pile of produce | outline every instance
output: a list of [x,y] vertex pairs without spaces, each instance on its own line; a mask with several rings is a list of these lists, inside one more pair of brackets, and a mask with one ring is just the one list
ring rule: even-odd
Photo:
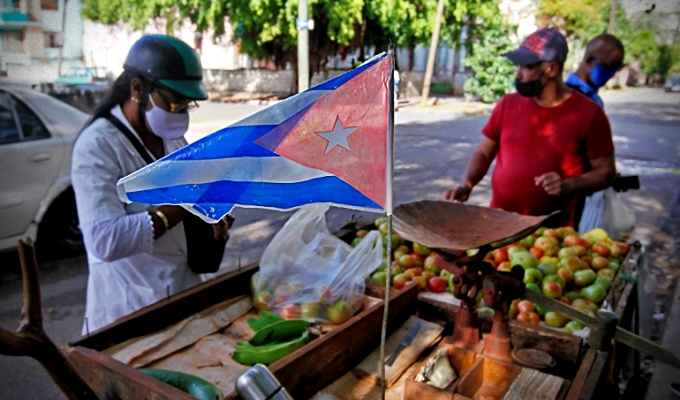
[[[452,281],[453,275],[449,272],[440,268],[434,264],[434,258],[438,255],[422,244],[408,242],[393,232],[392,237],[392,246],[391,285],[398,290],[409,284],[417,284],[419,289],[439,293],[447,290],[452,291]],[[383,237],[384,259],[380,265],[365,281],[382,286],[386,286],[387,276],[387,241],[388,223],[386,218],[381,217],[376,219],[373,225],[357,231],[351,245],[356,246],[368,234],[369,230],[377,229]]]
[[[593,316],[604,300],[623,259],[630,248],[624,243],[613,241],[604,230],[596,228],[580,236],[571,226],[553,229],[539,228],[536,232],[517,242],[490,252],[485,258],[500,271],[509,271],[512,265],[520,265],[524,270],[524,282],[527,288],[538,292],[572,306],[582,312]],[[510,310],[510,317],[531,324],[539,324],[541,320],[548,326],[562,328],[571,333],[583,327],[579,322],[569,320],[561,314],[548,310],[527,300],[516,299],[512,304]]]
[[[604,230],[598,228],[581,235],[571,227],[549,228],[542,227],[518,242],[490,251],[484,259],[499,271],[509,272],[513,266],[518,265],[524,269],[524,282],[528,288],[565,303],[585,313],[593,316],[604,300],[615,276],[629,248],[627,244],[612,240]],[[393,287],[399,289],[409,284],[417,284],[420,290],[436,292],[453,291],[452,274],[435,266],[434,259],[437,254],[419,243],[407,242],[397,234],[392,234],[393,253],[390,279]],[[569,333],[582,328],[581,324],[526,300],[516,299],[510,307],[510,318],[537,325],[543,321],[547,326],[563,328]],[[384,237],[385,260],[366,280],[374,284],[385,286],[387,278],[387,238],[388,224],[386,218],[375,219],[374,225],[357,231],[351,245],[357,245],[369,230],[377,229]],[[472,254],[477,250],[467,252]]]

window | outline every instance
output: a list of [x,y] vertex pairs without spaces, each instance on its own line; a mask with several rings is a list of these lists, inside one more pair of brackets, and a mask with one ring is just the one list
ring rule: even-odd
[[20,136],[19,131],[17,128],[15,116],[13,110],[11,97],[5,93],[0,93],[0,144],[12,143],[20,141]]
[[41,0],[41,10],[58,10],[58,0]]
[[24,141],[29,140],[33,140],[49,138],[50,136],[48,132],[42,123],[38,118],[26,105],[19,101],[15,101],[15,107],[20,123]]
[[15,99],[7,93],[0,92],[0,145],[19,142],[49,138],[50,134],[36,115],[23,103]]

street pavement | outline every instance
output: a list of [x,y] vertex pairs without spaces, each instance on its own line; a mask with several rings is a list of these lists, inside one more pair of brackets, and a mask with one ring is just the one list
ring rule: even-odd
[[[679,355],[680,315],[678,293],[673,294],[679,277],[680,237],[680,95],[665,93],[656,87],[603,93],[615,136],[618,169],[623,175],[636,174],[640,176],[642,190],[625,193],[624,201],[636,210],[636,230],[631,237],[644,243],[649,255],[648,279],[645,283],[650,290],[642,315],[650,325],[649,334]],[[396,118],[394,204],[421,199],[436,199],[462,174],[472,150],[479,141],[481,128],[488,117],[490,106],[466,102],[459,98],[439,98],[434,106],[420,107],[418,98],[401,102]],[[84,309],[87,268],[85,256],[55,261],[40,266],[45,330],[60,347],[80,338]],[[221,273],[258,260],[263,249],[291,214],[265,210],[235,209],[236,219]],[[0,399],[63,399],[62,395],[38,363],[31,359],[0,356]],[[188,140],[193,141],[271,104],[230,104],[205,102],[192,115]],[[16,328],[21,304],[21,282],[16,255],[0,255],[0,326],[10,330]],[[653,364],[654,374],[649,386],[647,399],[674,398],[668,389],[670,381],[680,379],[675,370]],[[349,219],[359,216],[373,219],[376,215],[334,208],[328,215],[329,228],[338,227]],[[473,192],[469,203],[487,206],[490,196],[490,180],[487,176]],[[662,313],[666,318],[651,318]]]

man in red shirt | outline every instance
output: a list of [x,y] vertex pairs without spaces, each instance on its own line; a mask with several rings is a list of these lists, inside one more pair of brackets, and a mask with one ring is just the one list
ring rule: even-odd
[[[491,207],[527,215],[545,215],[558,210],[562,212],[550,221],[555,226],[568,225],[573,226],[576,195],[579,191],[595,191],[611,185],[616,173],[611,129],[607,118],[599,106],[581,94],[565,85],[562,76],[564,62],[568,51],[565,38],[555,29],[544,28],[535,32],[525,39],[518,49],[503,55],[518,65],[515,83],[517,93],[505,95],[499,102],[482,132],[484,136],[481,143],[474,152],[459,185],[455,185],[445,192],[445,199],[466,202],[474,186],[482,180],[495,159],[496,163],[492,177],[492,194]],[[591,169],[586,172],[586,160],[590,161]]]

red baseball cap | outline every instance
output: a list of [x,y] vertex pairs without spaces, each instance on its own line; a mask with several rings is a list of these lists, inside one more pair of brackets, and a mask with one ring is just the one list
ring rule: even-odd
[[528,36],[521,44],[518,49],[504,54],[509,60],[518,65],[531,65],[542,61],[564,63],[568,53],[568,48],[565,37],[558,31],[552,28],[542,28]]

